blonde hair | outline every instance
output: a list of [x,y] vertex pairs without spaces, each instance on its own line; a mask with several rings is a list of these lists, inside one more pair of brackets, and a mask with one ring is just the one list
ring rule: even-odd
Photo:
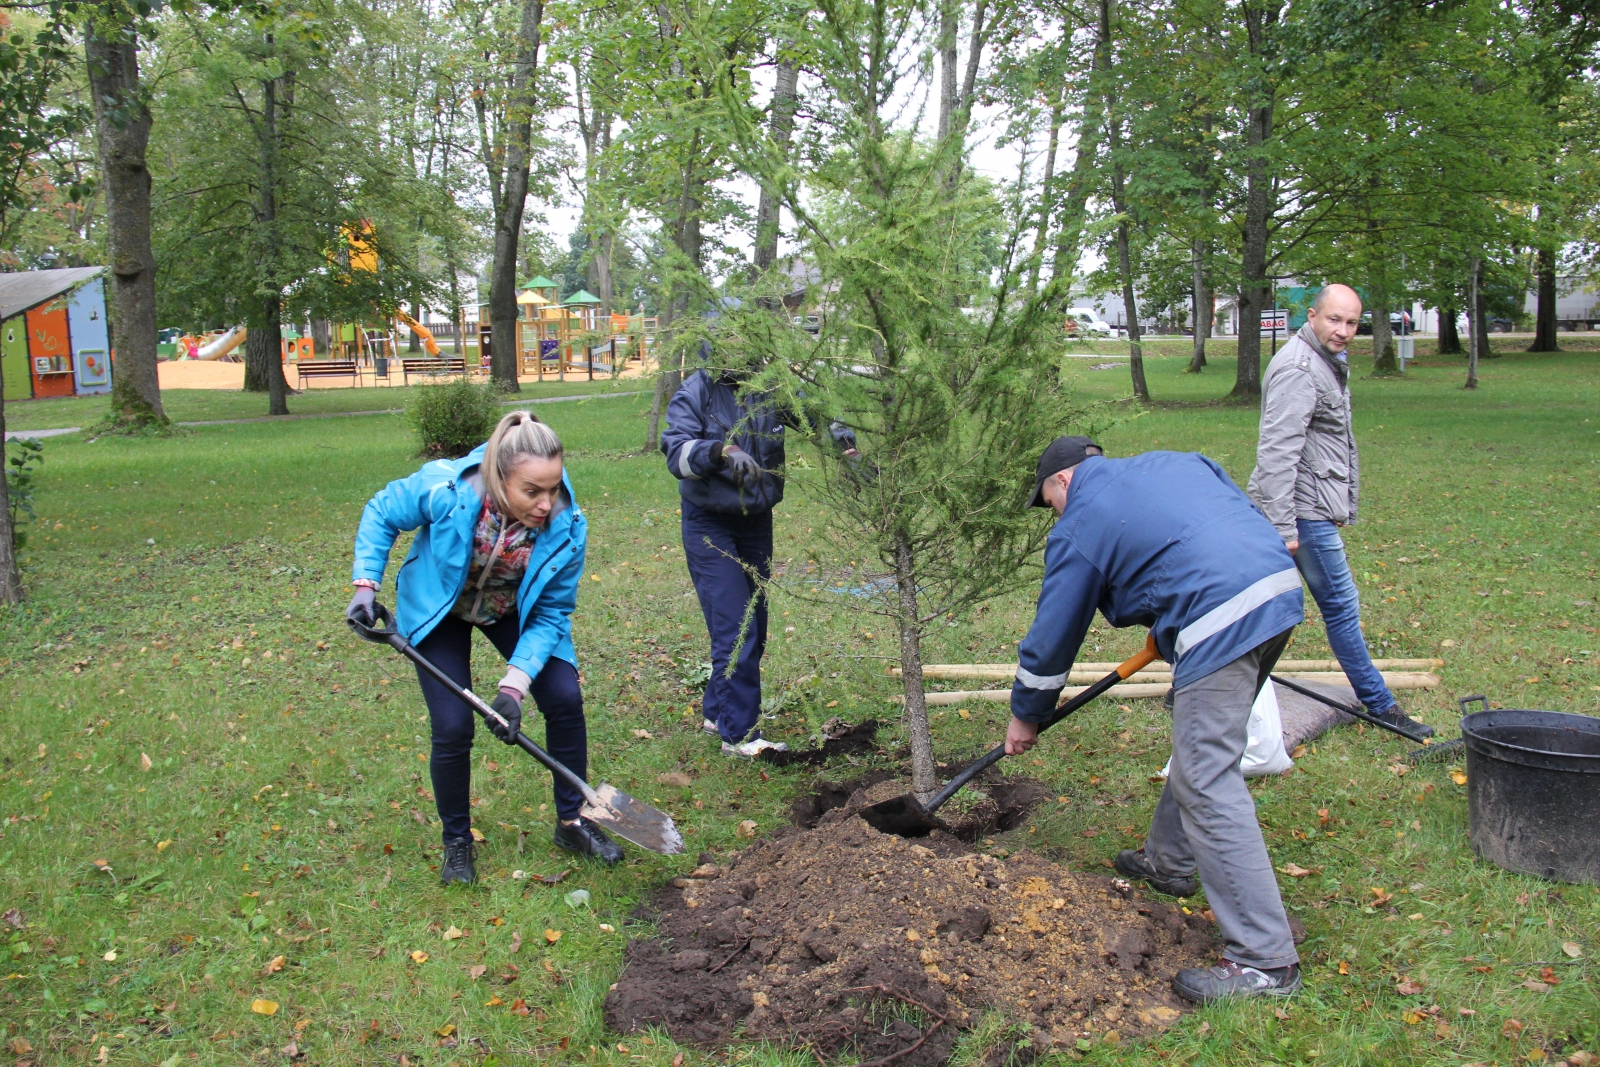
[[561,460],[565,451],[557,434],[534,414],[523,411],[513,411],[500,420],[487,442],[481,469],[486,491],[503,515],[510,509],[505,494],[505,478],[510,470],[526,457]]

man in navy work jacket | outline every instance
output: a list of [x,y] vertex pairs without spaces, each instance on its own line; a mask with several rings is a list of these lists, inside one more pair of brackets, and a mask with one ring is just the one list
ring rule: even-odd
[[[703,697],[704,729],[721,737],[723,754],[752,759],[764,749],[786,750],[785,744],[765,740],[757,729],[761,698],[760,666],[767,635],[767,604],[758,582],[769,580],[773,540],[772,508],[784,498],[784,426],[796,424],[792,415],[775,407],[768,395],[745,390],[741,371],[703,368],[692,373],[670,401],[660,444],[670,470],[679,480],[682,511],[681,525],[686,561],[711,639],[712,672]],[[853,432],[835,422],[829,432],[848,457],[856,455]]]
[[1119,853],[1116,869],[1175,896],[1193,895],[1197,873],[1224,939],[1222,966],[1181,970],[1172,983],[1177,994],[1197,1003],[1235,995],[1290,995],[1301,987],[1297,955],[1275,877],[1241,769],[1251,705],[1304,613],[1300,577],[1280,535],[1219,466],[1203,455],[1156,451],[1124,459],[1107,459],[1087,437],[1063,437],[1048,447],[1038,465],[1033,506],[1052,506],[1060,518],[1047,540],[1043,583],[1035,620],[1020,646],[1006,751],[1024,753],[1037,741],[1038,724],[1051,716],[1097,608],[1112,626],[1148,626],[1163,657],[1174,667],[1172,766],[1143,850]]

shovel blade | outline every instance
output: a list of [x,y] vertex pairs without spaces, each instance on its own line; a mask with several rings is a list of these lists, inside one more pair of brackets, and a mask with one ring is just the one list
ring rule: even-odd
[[668,815],[603,782],[595,790],[601,805],[585,804],[579,813],[604,829],[646,850],[666,855],[681,854],[685,849],[684,842],[672,819]]
[[905,837],[921,837],[936,829],[948,830],[947,824],[930,812],[912,794],[905,794],[861,809],[858,813],[863,820],[880,832]]

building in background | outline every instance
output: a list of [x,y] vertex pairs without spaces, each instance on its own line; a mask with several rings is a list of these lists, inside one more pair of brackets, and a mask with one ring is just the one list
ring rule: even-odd
[[6,400],[99,394],[111,389],[112,349],[104,292],[103,267],[84,267],[0,274],[0,376]]

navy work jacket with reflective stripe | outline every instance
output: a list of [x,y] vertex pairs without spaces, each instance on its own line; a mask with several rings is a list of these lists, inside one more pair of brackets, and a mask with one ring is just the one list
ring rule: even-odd
[[1212,673],[1259,644],[1301,622],[1304,616],[1300,577],[1280,535],[1215,461],[1197,453],[1152,452],[1124,459],[1089,457],[1075,470],[1064,512],[1047,539],[1044,576],[1035,619],[1019,650],[1019,667],[1010,702],[1015,717],[1037,723],[1051,716],[1097,608],[1114,627],[1148,626],[1163,657],[1173,666],[1174,686],[1181,687]]

